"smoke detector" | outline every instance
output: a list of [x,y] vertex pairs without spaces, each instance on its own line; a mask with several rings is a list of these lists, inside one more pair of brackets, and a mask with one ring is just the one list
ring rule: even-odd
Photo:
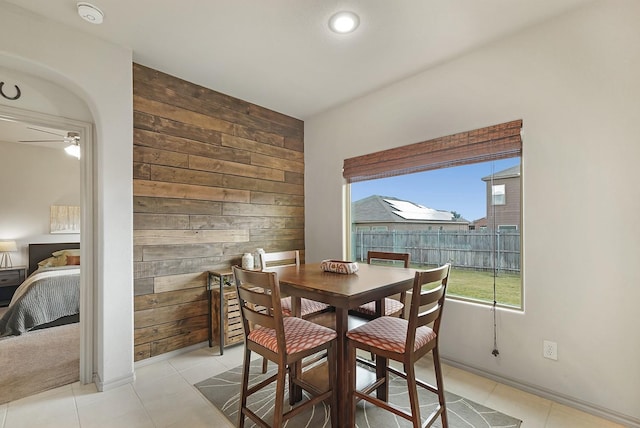
[[100,24],[103,22],[104,16],[103,12],[98,8],[90,3],[82,2],[77,2],[77,8],[79,16],[84,19],[84,20],[93,24]]

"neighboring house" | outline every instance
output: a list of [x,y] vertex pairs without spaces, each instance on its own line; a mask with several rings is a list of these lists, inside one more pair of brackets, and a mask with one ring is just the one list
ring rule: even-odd
[[482,178],[486,185],[487,214],[485,218],[475,221],[478,231],[484,227],[493,230],[495,225],[496,230],[520,230],[521,208],[520,204],[521,196],[521,169],[520,164]]
[[448,211],[429,208],[410,201],[376,195],[365,198],[352,203],[352,231],[418,231],[441,230],[456,231],[467,230],[470,222],[462,218],[454,218],[454,214]]
[[469,230],[485,230],[487,227],[487,218],[486,216],[479,219],[472,221],[469,225]]

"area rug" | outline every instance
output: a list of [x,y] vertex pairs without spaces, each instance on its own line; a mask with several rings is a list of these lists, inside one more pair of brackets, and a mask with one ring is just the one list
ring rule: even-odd
[[[515,428],[520,427],[521,421],[451,393],[446,393],[449,428],[482,428],[486,427]],[[237,425],[238,419],[239,397],[242,365],[231,370],[212,377],[196,384],[197,389],[233,423]],[[356,428],[410,427],[409,422],[391,413],[362,401],[357,405]],[[285,426],[289,428],[310,427],[330,427],[329,406],[323,402],[290,420]],[[250,408],[266,421],[271,421],[275,396],[274,392],[275,382],[250,397]],[[391,402],[408,410],[408,399],[405,380],[392,375],[389,390],[389,398]],[[428,416],[437,404],[437,396],[418,387],[420,399],[422,417]],[[261,360],[252,363],[250,374],[250,385],[257,383],[275,373],[275,366],[271,365],[266,375],[261,373]],[[248,417],[245,421],[245,427],[250,428],[255,426]],[[434,427],[440,427],[440,418],[434,425]]]

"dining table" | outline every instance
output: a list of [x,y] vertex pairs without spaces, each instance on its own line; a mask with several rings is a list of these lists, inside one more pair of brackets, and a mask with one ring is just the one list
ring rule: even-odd
[[[349,371],[356,368],[348,368],[347,334],[349,323],[349,310],[372,301],[376,301],[376,312],[378,316],[384,313],[384,298],[411,289],[417,270],[410,268],[364,264],[359,264],[357,272],[348,274],[323,271],[320,263],[310,263],[297,266],[275,267],[267,270],[277,272],[281,293],[292,296],[292,315],[300,317],[300,298],[306,298],[325,303],[335,308],[335,327],[337,334],[336,351],[336,360],[337,380],[336,387],[338,398],[338,416],[339,426],[346,426],[351,408],[349,394]],[[384,375],[386,360],[379,358],[375,361],[377,376]],[[378,398],[387,401],[387,385],[376,390]],[[294,401],[301,399],[301,390],[290,391]]]

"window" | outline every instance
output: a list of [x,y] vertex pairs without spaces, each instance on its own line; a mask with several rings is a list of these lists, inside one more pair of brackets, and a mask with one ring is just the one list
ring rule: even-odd
[[[412,267],[429,268],[451,261],[453,268],[447,296],[480,303],[522,308],[521,260],[521,143],[520,134],[521,120],[510,123],[398,148],[345,160],[344,175],[350,185],[351,203],[350,251],[352,260],[365,260],[368,250],[403,252],[410,252]],[[369,234],[359,226],[359,221],[379,223],[390,222],[394,224],[393,232]],[[507,201],[506,194],[508,190],[512,196]],[[501,184],[493,184],[498,178]]]
[[388,227],[386,226],[372,226],[371,229],[372,231],[377,232],[384,232],[388,231]]
[[493,185],[492,188],[492,204],[495,205],[505,205],[505,187],[504,183],[499,185]]

